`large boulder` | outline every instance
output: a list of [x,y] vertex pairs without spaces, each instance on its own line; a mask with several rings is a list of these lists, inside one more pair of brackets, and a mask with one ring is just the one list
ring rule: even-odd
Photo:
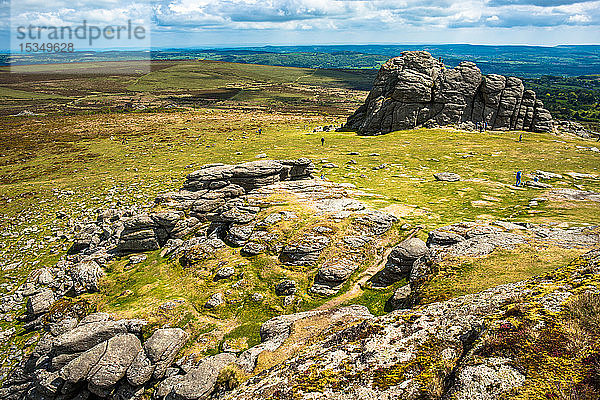
[[77,383],[85,379],[89,384],[91,391],[102,391],[113,387],[119,380],[125,376],[126,372],[141,348],[141,344],[138,338],[131,334],[122,334],[112,337],[107,341],[99,344],[88,350],[79,356],[62,368],[61,373],[62,378],[71,383]]
[[179,328],[165,328],[156,330],[153,334],[144,344],[144,349],[149,359],[155,366],[153,376],[156,380],[164,377],[166,369],[170,366],[181,349],[187,340],[189,336],[186,332]]
[[71,354],[86,351],[96,345],[118,335],[139,330],[143,322],[135,320],[120,320],[116,321],[108,320],[101,320],[87,323],[82,321],[76,328],[61,335],[56,338],[53,348],[54,354]]
[[406,240],[405,240],[393,248],[390,253],[386,267],[386,269],[389,269],[392,273],[400,275],[407,275],[412,269],[413,265],[416,260],[425,255],[429,254],[429,250],[426,244],[423,240],[416,238],[411,238]]
[[164,398],[182,400],[202,400],[208,398],[215,388],[219,374],[224,368],[236,361],[236,356],[231,353],[221,353],[214,356],[208,357],[202,360],[198,366],[192,368],[184,375],[178,375],[168,378],[161,382],[156,391],[155,396],[160,399]]
[[522,130],[538,132],[553,132],[553,121],[551,115],[537,98],[533,91],[525,90],[521,79],[493,74],[484,76],[473,62],[461,62],[456,68],[446,68],[441,61],[424,51],[406,51],[399,57],[390,59],[381,67],[372,89],[365,102],[348,120],[344,129],[351,130],[367,135],[388,133],[392,131],[419,127],[456,125],[467,122],[487,125],[488,129],[501,130]]
[[35,317],[45,313],[49,311],[50,307],[56,299],[53,291],[49,289],[46,289],[42,291],[29,297],[27,301],[27,311],[30,316]]
[[330,243],[330,239],[326,236],[309,234],[305,234],[298,238],[289,242],[284,248],[280,256],[280,260],[285,264],[299,266],[308,266],[316,263],[322,251]]

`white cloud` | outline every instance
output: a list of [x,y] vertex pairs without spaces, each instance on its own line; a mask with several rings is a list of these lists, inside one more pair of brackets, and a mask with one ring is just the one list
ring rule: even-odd
[[80,23],[84,19],[97,24],[109,24],[118,20],[131,19],[137,23],[152,18],[156,32],[170,31],[177,32],[238,32],[276,30],[305,35],[313,31],[325,38],[328,32],[337,32],[348,37],[360,36],[362,32],[395,32],[399,34],[408,30],[425,30],[455,31],[477,28],[481,29],[496,28],[590,26],[595,33],[600,25],[600,0],[587,1],[575,0],[359,0],[151,0],[98,0],[12,0],[13,18],[37,24],[49,24],[56,25]]
[[591,20],[590,16],[581,14],[575,14],[577,15],[573,15],[568,18],[568,22],[576,24],[583,24],[591,22]]

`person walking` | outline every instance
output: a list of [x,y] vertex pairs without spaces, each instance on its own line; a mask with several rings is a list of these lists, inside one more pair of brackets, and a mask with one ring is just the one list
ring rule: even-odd
[[325,138],[323,137],[322,136],[321,141],[322,146],[324,146]]
[[524,135],[520,134],[518,141],[521,142],[522,142],[522,136]]
[[521,186],[521,177],[522,173],[521,171],[517,171],[516,176],[516,182],[515,186]]

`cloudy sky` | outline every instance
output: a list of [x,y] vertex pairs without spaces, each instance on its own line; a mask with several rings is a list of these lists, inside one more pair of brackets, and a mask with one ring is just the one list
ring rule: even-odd
[[[34,24],[50,24],[58,26],[79,23],[84,19],[105,24],[124,19],[147,20],[151,27],[153,47],[181,47],[322,44],[419,43],[523,44],[540,45],[571,44],[600,44],[600,1],[546,0],[374,0],[370,1],[356,0],[157,0],[150,2],[139,0],[13,0],[12,10],[13,22],[20,17]],[[4,34],[11,29],[10,4],[8,0],[0,0],[2,11],[0,29]]]

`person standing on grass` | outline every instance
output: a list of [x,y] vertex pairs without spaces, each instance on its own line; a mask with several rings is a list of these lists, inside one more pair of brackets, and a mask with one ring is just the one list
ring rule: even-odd
[[521,176],[522,172],[521,171],[517,171],[516,176],[516,182],[515,186],[521,186]]
[[517,141],[522,142],[522,136],[524,135],[520,134],[519,139],[519,140]]
[[324,146],[325,138],[323,137],[322,136],[321,141],[322,146]]

